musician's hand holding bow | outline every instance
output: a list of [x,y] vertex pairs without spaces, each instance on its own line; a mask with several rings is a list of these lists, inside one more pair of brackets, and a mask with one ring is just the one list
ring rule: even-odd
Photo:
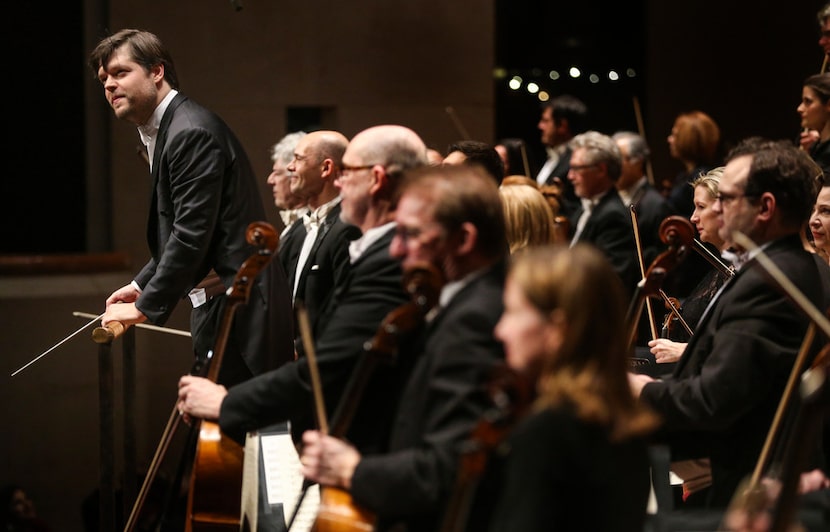
[[648,344],[650,351],[655,357],[655,361],[658,363],[668,363],[677,362],[680,358],[687,345],[686,343],[681,343],[662,338],[648,341]]
[[178,393],[179,402],[177,406],[181,414],[185,416],[187,422],[190,417],[211,420],[218,420],[222,402],[228,393],[226,388],[206,378],[190,375],[186,375],[180,378]]
[[341,439],[326,435],[319,431],[306,431],[303,435],[303,448],[301,458],[303,476],[310,480],[325,485],[343,488],[347,490],[351,488],[351,481],[355,470],[361,458],[360,453],[352,446]]

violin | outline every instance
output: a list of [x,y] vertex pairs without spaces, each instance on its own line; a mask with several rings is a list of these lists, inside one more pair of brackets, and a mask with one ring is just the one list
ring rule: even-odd
[[[203,420],[198,422],[199,436],[189,485],[185,530],[240,530],[242,479],[244,449],[234,441],[223,435],[217,423]],[[254,280],[274,256],[278,243],[278,234],[272,225],[263,222],[256,222],[249,225],[246,232],[247,243],[258,246],[258,250],[241,265],[228,292],[226,305],[213,352],[209,355],[206,379],[217,382],[235,311],[241,305],[247,303]]]
[[488,459],[504,442],[507,436],[519,420],[524,417],[534,397],[534,388],[530,379],[517,373],[504,363],[495,368],[487,387],[488,395],[491,401],[492,407],[486,411],[461,448],[459,465],[454,488],[443,519],[441,532],[458,532],[465,530],[470,507],[477,484],[485,471]]
[[726,281],[735,275],[735,271],[733,267],[727,265],[698,240],[694,238],[693,243],[694,249],[714,267]]
[[[366,387],[378,363],[392,364],[396,359],[401,341],[423,323],[427,314],[437,305],[444,277],[434,266],[427,264],[418,264],[404,270],[402,278],[403,287],[410,297],[410,301],[390,311],[382,321],[374,336],[363,345],[364,352],[351,376],[333,417],[329,434],[342,439],[348,430]],[[369,511],[356,505],[348,492],[342,489],[328,486],[321,486],[318,514],[312,529],[316,532],[333,532],[370,531],[375,529],[376,517]],[[289,531],[296,513],[296,508],[288,524]],[[296,506],[297,510],[302,501],[302,495]],[[315,389],[320,386],[312,382]],[[321,392],[315,391],[316,396]]]
[[[660,288],[668,272],[678,265],[688,254],[693,245],[694,229],[690,221],[680,216],[669,216],[663,220],[659,228],[659,234],[661,241],[667,245],[667,249],[654,259],[637,287],[636,293],[630,304],[627,316],[627,321],[629,328],[629,349],[633,348],[635,342],[639,320],[646,298],[660,295]],[[633,359],[633,363],[641,363],[640,359]]]
[[673,327],[675,323],[680,317],[679,311],[680,305],[679,300],[673,297],[668,297],[665,303],[665,307],[668,312],[666,314],[662,323],[660,337],[665,339],[670,338]]

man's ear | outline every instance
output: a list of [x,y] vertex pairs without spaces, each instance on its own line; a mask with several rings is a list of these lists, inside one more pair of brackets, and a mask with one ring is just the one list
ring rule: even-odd
[[321,174],[322,177],[327,178],[334,173],[336,167],[332,159],[326,157],[321,164],[322,169]]
[[768,192],[764,192],[759,199],[759,210],[758,217],[764,220],[770,220],[775,213],[777,205],[775,196]]
[[164,79],[165,71],[163,64],[160,63],[151,67],[150,72],[152,76],[155,83],[160,83]]
[[457,255],[466,255],[472,253],[477,244],[478,236],[478,230],[471,222],[465,222],[461,224],[460,234],[460,241],[457,250]]
[[374,181],[370,188],[370,191],[373,196],[380,194],[387,189],[389,177],[384,167],[380,165],[376,165],[372,169],[372,174]]

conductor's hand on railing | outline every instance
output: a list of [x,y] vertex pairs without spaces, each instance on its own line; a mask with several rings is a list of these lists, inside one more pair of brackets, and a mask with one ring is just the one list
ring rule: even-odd
[[184,417],[185,421],[189,423],[191,418],[214,420],[218,419],[222,403],[228,392],[225,387],[206,378],[190,375],[184,375],[179,382],[177,409]]
[[147,318],[141,311],[136,308],[135,303],[122,303],[118,304],[113,304],[108,306],[101,320],[102,327],[106,327],[108,323],[116,321],[121,323],[126,328],[133,325],[146,322]]
[[141,292],[138,288],[131,284],[127,284],[112,293],[106,300],[106,310],[101,320],[102,327],[106,327],[109,322],[116,321],[120,322],[126,328],[133,325],[147,321],[147,317],[142,312],[136,308],[135,303]]

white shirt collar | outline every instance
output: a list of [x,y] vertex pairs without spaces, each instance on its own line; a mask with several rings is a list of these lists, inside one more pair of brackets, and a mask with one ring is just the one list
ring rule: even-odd
[[172,89],[159,104],[154,111],[149,121],[145,124],[138,126],[139,134],[143,143],[147,145],[154,140],[157,133],[164,113],[172,100],[179,92],[174,89]]
[[374,227],[366,230],[366,232],[359,238],[350,242],[349,246],[350,262],[352,263],[356,262],[368,247],[380,238],[396,225],[396,221],[392,221],[380,226]]
[[179,92],[172,88],[170,91],[155,109],[149,121],[145,124],[137,127],[141,141],[147,147],[150,164],[152,170],[152,163],[154,155],[154,151],[156,138],[162,117],[173,99]]
[[643,176],[629,188],[625,190],[618,190],[618,192],[625,205],[629,205],[642,187],[646,184],[647,180],[645,176]]
[[341,197],[338,195],[333,199],[312,211],[309,211],[302,215],[303,220],[307,233],[312,228],[319,228],[333,208],[340,203]]

